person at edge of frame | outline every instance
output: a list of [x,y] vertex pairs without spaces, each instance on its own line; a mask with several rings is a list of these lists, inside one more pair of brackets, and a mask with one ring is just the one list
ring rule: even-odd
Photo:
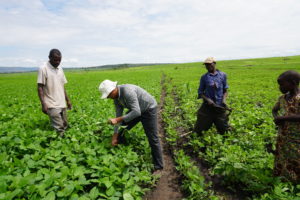
[[49,116],[51,123],[52,127],[59,133],[62,138],[64,133],[68,126],[66,108],[71,109],[72,105],[68,96],[64,85],[68,82],[67,81],[62,68],[59,66],[61,62],[62,57],[61,52],[57,49],[51,49],[49,53],[49,61],[45,62],[42,66],[39,67],[38,74],[37,82],[38,86],[38,94],[41,104],[43,113]]
[[278,77],[277,81],[279,85],[279,89],[283,95],[281,95],[272,110],[274,121],[278,128],[278,132],[276,144],[274,168],[273,172],[275,176],[280,176],[286,181],[290,181],[296,184],[299,184],[300,178],[300,90],[299,85],[300,79],[300,75],[297,71],[290,70],[283,73]]
[[[124,142],[123,134],[124,128],[118,132],[119,125],[127,125],[126,129],[129,130],[135,126],[139,122],[141,122],[149,142],[151,149],[151,151],[154,167],[153,175],[161,175],[163,168],[163,160],[160,142],[158,135],[157,118],[157,103],[154,97],[153,97],[146,91],[140,87],[132,84],[117,85],[117,83],[109,80],[105,80],[99,84],[99,90],[102,94],[101,98],[104,99],[108,98],[113,99],[116,111],[116,118],[112,118],[108,120],[108,124],[115,125],[114,132],[112,139],[112,145],[115,146],[119,144]],[[129,110],[124,116],[123,113],[124,107]]]
[[211,128],[214,123],[219,134],[223,134],[230,129],[228,122],[229,120],[227,110],[228,108],[226,102],[227,95],[227,91],[229,87],[227,83],[227,75],[223,72],[219,71],[216,67],[216,60],[212,57],[208,57],[204,62],[204,64],[208,72],[201,76],[200,83],[198,90],[198,99],[202,98],[203,102],[197,113],[197,119],[194,127],[194,131],[199,135],[202,135],[202,132],[207,130]]

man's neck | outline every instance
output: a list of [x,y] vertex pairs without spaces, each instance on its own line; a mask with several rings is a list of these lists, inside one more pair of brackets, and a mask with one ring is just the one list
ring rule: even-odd
[[290,96],[292,97],[297,95],[300,91],[300,90],[297,86],[294,90],[289,91]]
[[208,72],[213,75],[217,74],[217,70],[212,71],[214,72]]

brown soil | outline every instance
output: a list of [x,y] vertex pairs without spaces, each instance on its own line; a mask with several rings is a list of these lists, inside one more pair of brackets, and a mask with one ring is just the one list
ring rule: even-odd
[[[181,183],[180,181],[181,179],[180,175],[176,169],[175,168],[175,167],[170,148],[165,139],[165,133],[163,125],[163,122],[161,114],[163,110],[164,101],[166,93],[165,88],[163,87],[159,105],[158,124],[159,136],[161,140],[161,144],[163,152],[164,168],[162,172],[161,176],[157,183],[155,188],[147,193],[144,197],[144,200],[179,200],[184,198],[183,192],[182,192],[180,187]],[[163,76],[162,79],[161,84],[164,85],[165,76]]]

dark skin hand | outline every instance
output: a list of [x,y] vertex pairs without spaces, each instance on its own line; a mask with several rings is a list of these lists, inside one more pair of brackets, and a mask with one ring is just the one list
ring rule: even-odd
[[72,105],[69,98],[68,97],[67,93],[65,88],[64,87],[65,98],[67,105],[68,110],[71,110],[72,109]]
[[[216,107],[219,105],[216,105],[214,101],[203,94],[201,94],[201,98],[204,98],[202,99],[208,103],[208,105],[210,105]],[[225,106],[225,108],[227,104],[226,103],[226,99],[228,94],[226,89],[225,91],[224,89],[224,93],[222,102]]]
[[202,99],[208,103],[208,105],[215,106],[216,108],[216,106],[215,102],[211,99],[207,97],[203,94],[201,94],[201,98],[204,98]]

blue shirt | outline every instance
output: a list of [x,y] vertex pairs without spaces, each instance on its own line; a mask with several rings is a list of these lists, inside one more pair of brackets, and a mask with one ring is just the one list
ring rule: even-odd
[[212,100],[218,105],[222,106],[222,104],[224,93],[227,88],[229,88],[227,84],[227,77],[225,73],[218,70],[217,70],[215,74],[212,74],[208,72],[201,77],[200,81],[200,85],[198,91],[198,98],[200,98],[200,95],[204,94],[204,95]]

